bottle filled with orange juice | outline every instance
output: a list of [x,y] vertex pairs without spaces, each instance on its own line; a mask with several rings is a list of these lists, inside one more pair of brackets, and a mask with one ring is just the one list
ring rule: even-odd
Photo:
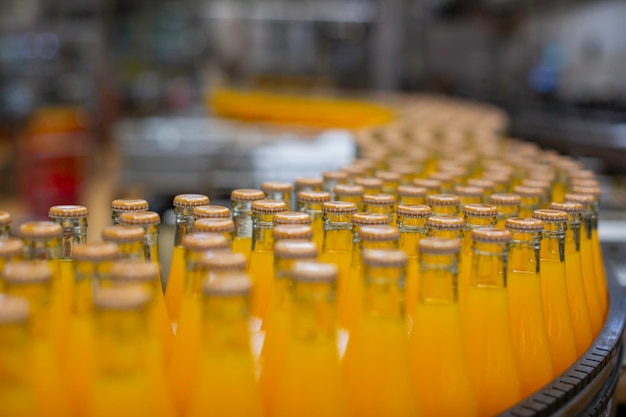
[[4,292],[4,285],[3,274],[7,264],[12,261],[16,261],[22,257],[24,246],[21,240],[14,238],[8,237],[4,239],[0,239],[0,294]]
[[489,198],[489,204],[496,206],[497,210],[497,222],[496,227],[501,229],[505,228],[505,221],[510,218],[519,217],[521,206],[521,198],[519,195],[507,193],[498,193],[496,194],[492,194]]
[[427,178],[417,178],[412,181],[414,186],[422,187],[426,188],[427,192],[427,196],[431,195],[440,194],[442,193],[442,185],[441,181],[435,179]]
[[221,219],[210,218],[208,219],[200,219],[195,221],[193,231],[200,233],[215,233],[222,234],[227,240],[230,248],[232,249],[233,240],[234,240],[235,225],[232,219],[223,218]]
[[198,206],[194,208],[192,213],[194,217],[194,222],[200,219],[208,218],[212,218],[231,219],[232,217],[231,210],[226,207],[218,205],[207,205],[203,206]]
[[293,207],[292,200],[293,186],[290,182],[272,181],[268,181],[261,184],[261,189],[265,195],[265,199],[270,200],[282,201],[286,203],[289,211]]
[[[337,275],[337,268],[331,264],[298,261],[290,272],[291,285],[286,295],[290,298],[290,309],[283,369],[279,379],[270,415],[275,417],[299,415],[305,409],[307,414],[322,416],[347,416],[347,406],[342,384],[337,351],[334,286]],[[308,386],[312,389],[302,389]]]
[[275,242],[282,240],[305,240],[312,241],[314,234],[311,226],[307,225],[288,224],[278,225],[275,224],[272,229],[272,237]]
[[478,187],[482,188],[483,192],[483,202],[488,203],[490,197],[494,192],[495,186],[495,182],[491,180],[484,178],[468,178],[466,182],[468,186]]
[[170,319],[173,323],[177,323],[179,318],[182,295],[184,288],[185,264],[185,250],[183,246],[183,239],[185,235],[193,230],[193,224],[194,220],[193,211],[194,207],[209,205],[209,197],[199,194],[180,194],[175,197],[173,202],[176,219],[176,231],[169,274],[165,294],[165,300],[168,313]]
[[459,196],[460,200],[459,204],[460,206],[460,210],[463,211],[464,207],[469,204],[479,204],[483,203],[484,192],[483,188],[475,186],[467,186],[457,185],[454,190],[455,194]]
[[323,182],[322,191],[330,192],[331,198],[335,199],[334,190],[334,186],[342,184],[346,184],[348,178],[348,174],[343,171],[323,171],[322,175],[324,183]]
[[363,198],[363,211],[373,213],[381,213],[389,216],[391,224],[395,224],[395,213],[396,199],[394,195],[388,194],[382,194],[368,195],[366,194]]
[[122,213],[129,212],[140,212],[149,210],[149,206],[147,201],[143,199],[117,199],[112,201],[111,205],[112,215],[112,221],[113,225],[119,225],[119,218]]
[[118,245],[120,252],[120,258],[125,259],[145,260],[145,252],[144,248],[145,234],[145,230],[139,226],[125,226],[118,225],[114,226],[109,226],[102,230],[102,241],[109,242]]
[[410,335],[411,368],[417,389],[416,394],[423,414],[428,416],[477,415],[477,404],[470,376],[464,344],[458,300],[457,285],[458,259],[461,243],[456,239],[424,238],[419,241],[419,253],[421,269],[419,293],[413,314],[414,320]]
[[355,185],[359,185],[363,187],[364,191],[364,195],[373,195],[382,193],[383,182],[381,179],[373,177],[360,176],[355,178],[354,183]]
[[143,287],[131,285],[99,288],[94,291],[94,317],[95,351],[94,355],[96,374],[94,382],[92,408],[89,416],[98,417],[121,416],[170,417],[174,416],[173,407],[169,402],[160,380],[154,378],[157,371],[162,369],[160,364],[152,354],[148,327],[151,314],[147,311],[150,300],[149,291]]
[[126,226],[142,227],[144,230],[144,258],[149,261],[159,265],[159,247],[158,243],[159,231],[159,225],[161,221],[159,214],[151,211],[146,211],[142,212],[132,212],[122,213],[119,218],[119,225]]
[[334,198],[338,201],[346,202],[350,202],[356,204],[359,211],[363,210],[362,209],[362,202],[365,191],[364,187],[359,185],[349,184],[340,184],[333,187],[333,192]]
[[263,410],[255,380],[253,362],[249,344],[248,320],[249,316],[248,297],[251,285],[248,276],[243,271],[217,279],[207,279],[203,282],[202,317],[199,363],[187,416],[198,417],[211,415],[228,417],[249,416],[263,416]]
[[426,225],[429,237],[435,237],[449,239],[457,239],[462,240],[464,235],[465,225],[465,221],[463,218],[454,216],[439,216],[433,215],[427,218]]
[[431,216],[432,212],[431,207],[424,205],[398,205],[397,210],[397,227],[400,233],[399,248],[405,252],[408,256],[405,280],[405,301],[407,316],[409,319],[409,326],[412,323],[417,299],[419,291],[419,276],[420,272],[419,263],[419,255],[418,244],[421,239],[427,237],[427,231],[426,224],[427,218]]
[[252,211],[251,207],[253,202],[257,200],[263,200],[266,196],[261,190],[249,189],[237,189],[232,191],[231,195],[232,209],[232,215],[235,226],[235,236],[233,242],[233,252],[242,253],[246,258],[248,265],[249,263],[252,245],[253,226],[252,215]]
[[382,194],[395,195],[397,194],[397,190],[401,180],[401,176],[399,173],[391,171],[384,171],[380,170],[375,172],[375,177],[381,179],[383,182],[382,190]]
[[415,387],[411,376],[408,343],[406,332],[404,304],[404,274],[407,258],[403,251],[391,249],[383,250],[363,249],[363,258],[362,292],[359,299],[362,311],[350,335],[342,365],[348,401],[351,413],[357,416],[412,416],[419,415]]
[[433,215],[440,216],[458,216],[459,212],[460,198],[453,194],[433,194],[427,196],[427,205],[429,205],[433,211]]
[[472,229],[473,250],[472,261],[472,273],[463,318],[463,331],[473,385],[478,399],[478,414],[484,416],[497,414],[521,399],[521,386],[509,316],[508,295],[506,269],[509,243],[511,239],[511,232],[502,229],[488,228]]
[[545,321],[541,289],[540,274],[540,260],[539,255],[541,236],[544,226],[541,220],[529,218],[511,218],[506,221],[505,226],[512,234],[507,271],[508,294],[510,322],[520,376],[522,395],[526,397],[538,390],[550,381],[554,377],[549,337]]
[[550,209],[565,211],[568,215],[568,219],[565,232],[565,263],[567,291],[574,332],[576,338],[577,354],[579,357],[589,348],[594,338],[590,312],[586,297],[584,283],[582,276],[582,265],[580,249],[581,216],[583,211],[583,207],[580,203],[566,202],[555,203],[550,204]]
[[323,191],[324,182],[324,178],[308,177],[298,177],[295,181],[295,195],[302,191]]
[[421,187],[410,185],[399,185],[396,192],[398,198],[397,205],[424,205],[426,200],[426,195],[427,191],[425,187]]
[[541,188],[532,187],[528,187],[519,185],[513,188],[513,193],[519,195],[521,200],[520,207],[519,217],[526,218],[532,217],[535,210],[540,209],[541,205],[541,200],[544,193]]
[[274,259],[273,250],[274,241],[272,236],[273,218],[274,214],[287,211],[287,205],[284,201],[270,200],[257,200],[252,203],[253,221],[252,251],[250,259],[249,272],[253,285],[251,296],[251,315],[258,320],[257,326],[261,326],[263,316],[267,309],[267,305],[274,275],[273,268]]
[[302,212],[287,211],[285,212],[276,213],[273,218],[273,222],[274,226],[281,225],[300,225],[311,226],[312,221],[311,217],[308,213]]
[[546,324],[551,346],[554,376],[559,375],[577,359],[576,341],[569,304],[566,278],[565,255],[565,231],[568,215],[562,211],[541,209],[534,212],[532,217],[544,221],[544,228],[540,251],[540,274],[542,295]]
[[12,218],[10,214],[10,213],[4,211],[0,211],[0,239],[5,239],[9,238],[11,234],[10,227],[12,222]]
[[313,230],[313,240],[321,249],[323,242],[324,235],[323,222],[323,216],[322,207],[324,203],[330,201],[330,193],[322,191],[300,191],[297,196],[297,211],[304,212],[311,216],[311,226]]

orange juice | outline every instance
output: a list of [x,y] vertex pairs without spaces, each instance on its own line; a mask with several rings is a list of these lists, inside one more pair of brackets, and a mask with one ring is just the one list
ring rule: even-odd
[[458,216],[459,212],[460,198],[453,194],[432,194],[427,196],[427,205],[429,205],[433,211],[433,216]]
[[[305,409],[307,414],[319,416],[346,416],[347,412],[341,379],[337,349],[334,307],[334,282],[337,276],[337,269],[334,265],[299,261],[294,266],[290,275],[292,286],[287,295],[290,299],[290,306],[288,336],[283,368],[273,401],[270,414],[277,417],[298,415]],[[314,387],[314,389],[302,389],[305,387]]]
[[552,355],[554,376],[559,375],[577,359],[576,346],[576,340],[570,310],[566,279],[566,272],[564,258],[565,225],[568,217],[566,212],[554,210],[536,210],[533,217],[544,222],[544,229],[540,252],[540,277],[545,319],[551,347]]
[[594,269],[594,273],[596,280],[596,286],[597,286],[600,299],[601,308],[603,312],[603,316],[606,316],[608,308],[608,293],[606,281],[606,276],[598,234],[597,227],[597,217],[594,223],[593,223],[591,239],[592,245],[592,254]]
[[222,278],[208,279],[203,282],[202,315],[202,325],[199,363],[192,387],[192,398],[190,402],[188,416],[195,417],[212,415],[229,417],[248,416],[263,416],[260,398],[255,382],[252,357],[250,352],[248,328],[248,294],[250,290],[250,282],[246,273],[232,273]]
[[130,212],[122,213],[119,217],[119,224],[126,226],[139,226],[143,228],[145,232],[144,243],[144,256],[145,260],[159,264],[159,254],[158,239],[159,231],[158,226],[161,221],[159,214],[151,211],[145,211],[141,212]]
[[472,274],[463,321],[463,331],[473,385],[477,395],[479,415],[494,415],[511,406],[521,399],[521,387],[509,317],[508,294],[505,269],[508,243],[512,234],[506,230],[491,228],[479,228],[472,231],[473,246],[474,250],[472,261]]
[[422,412],[427,416],[477,415],[477,404],[469,372],[469,368],[463,343],[461,320],[456,292],[457,264],[460,242],[455,239],[426,238],[419,241],[419,246],[422,270],[420,292],[413,315],[414,321],[410,336],[411,369],[416,385],[416,395],[419,400]]
[[514,194],[500,193],[490,195],[488,200],[490,204],[496,206],[497,210],[497,220],[496,227],[504,230],[506,220],[510,218],[518,217],[521,206],[521,196]]
[[415,394],[416,390],[411,376],[408,343],[406,335],[405,313],[403,307],[403,279],[407,256],[400,250],[363,250],[363,289],[360,300],[362,311],[349,338],[342,366],[349,407],[352,414],[358,416],[414,416],[419,414],[418,407]]
[[323,191],[302,191],[297,194],[298,204],[298,211],[304,212],[309,214],[311,218],[311,226],[313,230],[313,240],[320,249],[323,245],[324,235],[323,212],[322,207],[324,203],[330,201],[331,198],[330,193]]
[[252,243],[252,235],[253,231],[251,206],[253,201],[257,200],[261,200],[265,198],[265,194],[260,190],[250,189],[237,189],[232,191],[231,195],[232,209],[232,217],[235,224],[235,236],[233,242],[233,251],[237,253],[241,253],[246,257],[246,261],[249,266]]
[[510,249],[507,276],[510,320],[521,383],[522,395],[527,396],[538,390],[553,378],[553,371],[550,344],[544,317],[539,270],[540,261],[538,255],[543,227],[543,223],[538,219],[518,218],[511,218],[506,221],[506,228],[514,234]]
[[[21,240],[13,238],[8,237],[4,239],[0,239],[0,294],[4,292],[4,283],[3,276],[6,265],[12,261],[18,260],[22,255],[24,246]],[[2,213],[0,211],[0,216]]]
[[520,196],[521,200],[520,208],[519,217],[526,218],[532,217],[535,210],[539,209],[541,204],[541,199],[544,194],[543,189],[535,187],[520,186],[522,185],[513,187],[514,193]]

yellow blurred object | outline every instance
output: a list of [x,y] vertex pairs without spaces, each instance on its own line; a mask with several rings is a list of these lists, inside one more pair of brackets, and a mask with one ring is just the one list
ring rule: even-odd
[[392,109],[364,101],[315,97],[309,97],[254,91],[247,92],[227,89],[221,89],[206,96],[206,104],[214,110],[220,116],[250,121],[258,121],[328,127],[356,128],[387,123],[393,119],[394,115]]

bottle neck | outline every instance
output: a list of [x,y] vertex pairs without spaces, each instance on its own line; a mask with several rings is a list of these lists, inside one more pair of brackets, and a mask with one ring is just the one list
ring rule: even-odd
[[393,205],[372,205],[364,204],[363,209],[364,212],[373,213],[379,213],[387,215],[391,219],[393,216],[395,210]]
[[253,223],[252,246],[252,251],[272,251],[274,242],[272,237],[273,219],[273,214],[255,213],[252,218]]
[[10,225],[5,225],[0,227],[0,239],[6,239],[10,237]]
[[73,314],[78,316],[88,314],[93,311],[93,288],[100,283],[110,279],[110,272],[113,264],[112,260],[93,261],[89,260],[75,260],[74,265],[75,287],[73,296],[72,309]]
[[462,196],[464,197],[460,197],[460,204],[461,210],[465,205],[472,204],[478,204],[482,203],[482,196]]
[[400,233],[418,233],[426,236],[428,229],[426,228],[426,224],[427,218],[425,217],[420,218],[412,217],[398,216],[397,221],[397,227]]
[[565,237],[565,248],[566,252],[570,253],[575,252],[580,252],[581,226],[581,217],[579,214],[570,215],[566,228]]
[[497,217],[479,217],[469,215],[471,216],[466,216],[465,221],[466,227],[466,231],[470,231],[477,228],[484,227],[492,227],[496,225],[497,221]]
[[518,217],[520,210],[520,206],[516,205],[497,205],[497,220],[503,222],[509,218]]
[[291,200],[292,202],[291,192],[284,192],[274,191],[272,192],[267,192],[266,194],[266,198],[264,199],[270,200],[284,201],[290,209],[291,206]]
[[30,323],[31,333],[34,339],[40,341],[50,341],[50,331],[51,327],[50,316],[50,309],[51,281],[43,282],[17,284],[5,283],[6,292],[10,295],[23,298],[29,301],[30,317]]
[[235,351],[245,353],[249,352],[249,335],[248,330],[249,302],[248,297],[243,295],[233,296],[221,296],[203,295],[202,347],[205,352],[231,352]]
[[506,274],[508,255],[507,243],[493,243],[479,242],[473,241],[472,269],[471,286],[473,287],[502,289],[507,287]]
[[56,238],[48,239],[33,239],[23,238],[24,246],[24,257],[29,260],[51,260],[58,259],[60,255],[60,239]]
[[145,260],[145,246],[143,241],[139,241],[135,242],[123,242],[117,243],[120,251],[119,259],[132,259]]
[[144,227],[145,231],[144,246],[144,256],[147,261],[158,263],[159,261],[159,248],[158,244],[159,230],[158,225],[148,225],[150,226]]
[[323,220],[324,235],[322,249],[323,252],[330,251],[350,251],[352,246],[352,233],[351,214],[324,213]]
[[464,237],[464,230],[448,230],[444,229],[430,228],[428,231],[428,237],[434,237],[448,239],[458,239],[462,240]]
[[432,215],[441,216],[458,216],[459,212],[459,207],[455,205],[433,205],[431,206],[432,210]]
[[400,196],[398,200],[398,205],[424,205],[425,203],[425,197]]
[[404,315],[404,268],[398,267],[385,267],[364,265],[363,270],[364,287],[363,308],[364,314],[372,317],[394,319],[403,319]]
[[322,219],[323,215],[322,209],[323,203],[319,202],[303,202],[299,201],[298,204],[298,211],[308,213],[311,217],[312,221],[315,221],[317,219]]
[[508,261],[508,272],[514,271],[537,274],[540,270],[540,258],[541,232],[515,232],[509,248]]
[[253,231],[252,220],[251,201],[246,201],[242,202],[238,201],[234,201],[232,205],[232,215],[235,226],[235,236],[239,238],[251,238]]
[[195,219],[193,215],[193,208],[183,207],[175,207],[174,211],[175,213],[175,221],[176,229],[174,246],[182,246],[182,242],[184,237],[187,233],[191,232],[193,228],[193,224]]
[[350,202],[356,204],[359,211],[361,211],[363,205],[362,200],[362,196],[358,195],[336,195],[335,197],[337,201],[348,202]]
[[81,244],[86,242],[87,230],[87,217],[76,219],[54,219],[55,223],[59,224],[62,228],[61,246],[60,259],[71,259],[73,246],[77,244]]
[[458,290],[457,286],[458,268],[458,253],[454,254],[422,254],[420,264],[420,290],[418,299],[420,303],[428,304],[441,303],[454,303],[458,302]]
[[333,284],[326,282],[308,282],[292,281],[289,294],[291,323],[290,330],[291,338],[309,344],[313,344],[332,343],[335,339],[336,329],[334,301],[335,301],[335,289]]
[[522,198],[521,196],[520,215],[522,217],[532,217],[532,213],[536,210],[540,208],[541,201],[540,197],[533,197],[523,196]]
[[566,223],[550,223],[546,222],[544,225],[544,230],[542,235],[542,239],[540,251],[540,256],[542,260],[547,260],[559,262],[564,262],[565,250],[565,241]]

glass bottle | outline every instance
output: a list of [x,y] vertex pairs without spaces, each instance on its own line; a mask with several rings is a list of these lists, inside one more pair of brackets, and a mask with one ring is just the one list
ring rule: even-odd
[[354,185],[359,185],[363,187],[365,195],[370,194],[370,195],[375,194],[379,194],[382,192],[383,182],[381,179],[373,177],[357,177],[354,181]]
[[544,195],[543,190],[539,188],[533,187],[526,187],[521,185],[513,188],[513,193],[519,195],[521,199],[519,217],[526,218],[532,217],[535,210],[540,209],[542,196]]
[[269,200],[259,200],[252,203],[253,221],[253,227],[252,250],[249,267],[249,272],[253,285],[251,296],[251,314],[256,320],[257,318],[255,327],[258,329],[262,323],[262,315],[266,312],[270,289],[274,274],[273,269],[273,248],[274,242],[272,237],[273,219],[274,214],[288,210],[287,204],[281,201]]
[[521,399],[521,387],[509,316],[507,280],[506,269],[509,243],[512,236],[508,230],[489,228],[472,229],[473,250],[472,263],[472,274],[465,311],[463,315],[463,331],[473,385],[477,395],[479,415],[494,415],[513,405]]
[[396,199],[394,195],[388,194],[366,194],[363,198],[363,211],[371,213],[381,213],[389,216],[390,223],[395,224],[395,211]]
[[362,209],[362,201],[365,191],[363,187],[359,185],[343,185],[341,184],[334,187],[333,191],[334,197],[337,201],[350,202],[356,204],[359,211],[363,210]]
[[185,250],[183,246],[183,240],[185,235],[192,231],[194,222],[193,209],[200,206],[205,206],[209,204],[209,197],[199,194],[180,194],[175,197],[173,202],[174,208],[176,229],[175,236],[174,245],[165,293],[165,300],[168,313],[171,320],[176,323],[178,321],[180,310],[180,304],[184,287],[185,265]]
[[14,238],[9,237],[5,239],[0,239],[0,294],[4,293],[4,287],[3,274],[7,264],[11,262],[20,259],[22,255],[24,250],[24,246],[21,240]]
[[194,224],[193,232],[204,233],[217,233],[221,234],[226,238],[231,249],[233,244],[235,228],[235,223],[230,219],[225,219],[207,218],[197,220]]
[[427,195],[442,194],[442,182],[434,179],[426,178],[417,178],[413,180],[413,185],[419,187],[424,187],[427,191]]
[[395,172],[389,171],[376,171],[375,177],[383,181],[382,188],[382,194],[396,195],[397,189],[400,183],[401,179],[401,175]]
[[527,397],[552,380],[554,376],[549,338],[545,321],[541,291],[540,272],[540,259],[539,255],[542,231],[544,227],[542,220],[527,218],[511,218],[506,221],[505,226],[512,234],[512,240],[510,246],[507,273],[510,322],[520,377],[522,396]]
[[366,168],[360,165],[356,164],[351,164],[353,165],[348,165],[341,168],[341,171],[346,172],[348,175],[346,182],[347,185],[354,185],[357,178],[366,175]]
[[311,241],[314,236],[311,226],[306,225],[288,224],[286,225],[274,225],[272,232],[272,237],[275,242],[282,240],[307,240]]
[[120,250],[120,258],[125,259],[132,259],[145,260],[145,252],[144,248],[145,236],[145,231],[143,227],[137,226],[125,226],[118,225],[114,226],[109,226],[102,230],[102,241],[114,243],[118,245]]
[[567,213],[561,211],[541,209],[534,212],[532,217],[544,221],[544,228],[540,251],[540,277],[545,318],[551,347],[553,363],[553,369],[555,377],[567,369],[577,358],[576,342],[569,304],[566,279],[565,254],[565,231],[568,218]]
[[406,185],[399,185],[396,192],[398,199],[397,204],[409,206],[410,205],[424,205],[426,198],[427,190],[425,187]]
[[[311,415],[326,416],[346,416],[347,412],[337,352],[334,286],[337,275],[337,268],[331,264],[298,261],[290,272],[291,283],[287,294],[290,303],[289,322],[287,333],[287,343],[283,367],[270,412],[275,417],[299,415],[304,410]],[[302,387],[315,387],[314,391],[303,390]]]
[[253,361],[250,352],[248,327],[250,280],[244,272],[233,272],[218,279],[208,279],[203,282],[202,316],[199,364],[197,368],[197,375],[190,404],[189,417],[198,417],[211,415],[228,417],[247,416],[263,416],[263,409],[255,381]]
[[523,178],[521,181],[521,186],[535,188],[542,190],[542,194],[540,198],[540,208],[548,208],[551,201],[551,196],[552,184],[548,181],[536,179]]
[[429,206],[423,205],[398,205],[397,212],[397,227],[400,234],[399,247],[406,253],[408,257],[405,282],[406,306],[407,316],[409,320],[409,326],[411,326],[414,318],[414,313],[418,295],[419,287],[419,257],[418,244],[421,239],[427,237],[426,220],[432,215],[432,210]]
[[444,194],[452,194],[454,187],[454,185],[458,183],[458,175],[448,172],[443,172],[442,171],[431,173],[428,177],[428,179],[439,181],[440,185],[441,193]]
[[348,174],[343,171],[326,171],[322,173],[324,182],[322,190],[331,193],[331,198],[335,199],[334,192],[334,187],[341,184],[346,184],[348,179]]
[[494,192],[495,186],[495,182],[491,180],[484,178],[468,178],[466,182],[468,186],[479,187],[483,189],[483,201],[488,202],[490,197]]
[[232,217],[231,210],[226,207],[218,205],[207,205],[205,206],[200,206],[194,207],[192,213],[194,217],[195,221],[202,219],[208,218],[231,219]]
[[459,216],[459,211],[460,199],[457,195],[451,194],[433,194],[427,196],[427,205],[429,205],[433,211],[433,215],[440,216]]
[[463,218],[454,216],[439,216],[433,215],[428,218],[426,222],[428,237],[434,237],[450,239],[457,239],[462,240],[464,235],[465,225],[465,221]]
[[4,211],[0,211],[0,239],[5,239],[10,237],[10,227],[12,222],[12,218],[10,214],[9,213]]
[[304,177],[300,177],[295,179],[295,191],[296,195],[302,191],[323,191],[324,182],[324,178]]
[[119,224],[119,217],[122,213],[127,212],[138,212],[145,211],[149,210],[149,206],[147,201],[142,199],[117,199],[112,201],[111,205],[112,213],[112,219],[113,225]]
[[162,369],[158,360],[152,353],[148,327],[151,318],[149,312],[150,295],[148,290],[141,286],[99,287],[94,291],[94,329],[96,350],[94,355],[96,374],[94,384],[92,410],[88,415],[95,417],[124,416],[145,417],[173,417],[174,411],[160,378],[155,378]]
[[[342,365],[344,379],[350,411],[355,415],[375,415],[416,416],[418,412],[414,386],[411,374],[408,343],[406,333],[404,302],[404,274],[407,258],[403,251],[390,249],[385,250],[363,249],[363,262],[362,291],[359,295],[358,300],[362,313],[355,323],[349,339]],[[376,228],[371,226],[360,229],[361,236],[366,229]]]
[[237,189],[232,191],[231,195],[232,209],[232,216],[235,223],[235,237],[233,241],[233,252],[242,253],[246,258],[248,264],[249,264],[252,245],[253,224],[252,217],[252,211],[251,207],[253,202],[257,200],[262,200],[266,197],[263,192],[259,190],[249,189]]
[[297,210],[309,214],[311,218],[311,225],[314,234],[313,241],[321,247],[323,239],[323,232],[322,207],[325,202],[330,201],[330,194],[323,191],[303,191],[297,194]]
[[577,355],[581,356],[591,344],[594,338],[590,312],[586,297],[584,282],[582,276],[582,264],[580,250],[580,241],[581,223],[583,208],[582,204],[571,202],[550,203],[550,209],[563,211],[568,214],[568,218],[565,231],[565,266],[567,291],[574,332],[576,337]]
[[60,343],[61,338],[59,330],[55,322],[57,318],[54,311],[53,298],[53,274],[47,262],[43,260],[15,261],[7,265],[4,274],[6,296],[21,298],[27,300],[30,315],[29,330],[31,354],[31,374],[40,409],[45,411],[47,415],[69,416],[69,411],[66,394],[63,387],[59,363],[60,351],[65,345]]
[[123,226],[138,226],[144,228],[144,258],[148,261],[153,262],[158,265],[159,263],[159,248],[158,243],[159,229],[159,225],[161,221],[159,214],[151,211],[146,211],[142,212],[132,212],[122,213],[119,218],[119,224]]
[[272,181],[268,181],[261,184],[261,189],[265,194],[265,199],[270,200],[283,201],[286,203],[289,210],[292,208],[292,201],[293,185],[288,182]]
[[496,206],[498,214],[497,215],[497,222],[496,227],[501,229],[505,228],[505,223],[509,218],[520,217],[521,203],[522,199],[519,195],[507,193],[494,193],[489,198],[489,204]]
[[465,186],[457,185],[454,189],[454,193],[459,196],[460,200],[459,204],[461,212],[466,205],[471,204],[479,204],[483,203],[484,189],[480,187],[474,186]]
[[273,218],[273,222],[274,226],[281,225],[292,224],[301,225],[305,225],[310,226],[312,222],[311,216],[308,213],[302,212],[287,211],[285,212],[276,213]]
[[476,399],[472,385],[465,351],[463,347],[463,337],[457,290],[458,255],[460,250],[460,242],[456,239],[424,238],[419,241],[420,277],[419,293],[412,312],[408,312],[414,319],[409,338],[412,374],[416,385],[416,396],[419,400],[421,411],[427,416],[477,415]]

